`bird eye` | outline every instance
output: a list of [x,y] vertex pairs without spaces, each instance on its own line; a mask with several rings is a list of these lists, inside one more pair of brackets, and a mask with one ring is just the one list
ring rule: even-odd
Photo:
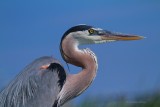
[[94,29],[90,29],[87,31],[91,34],[92,34],[96,31]]

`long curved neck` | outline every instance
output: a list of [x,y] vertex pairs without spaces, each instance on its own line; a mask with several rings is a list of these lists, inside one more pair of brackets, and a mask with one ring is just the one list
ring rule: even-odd
[[95,73],[96,73],[97,67],[97,61],[96,57],[93,52],[87,49],[83,50],[80,50],[78,47],[79,44],[78,41],[71,36],[66,37],[64,40],[63,39],[61,46],[63,47],[61,47],[62,49],[65,61],[67,61],[67,62],[76,66],[82,67],[83,70],[81,71],[90,72],[90,74]]
[[83,50],[80,50],[78,47],[79,44],[78,41],[71,36],[67,36],[62,42],[61,40],[61,52],[62,56],[66,62],[67,62],[76,66],[82,67],[82,71],[77,74],[70,74],[67,76],[65,84],[64,84],[62,89],[60,93],[59,94],[59,99],[58,101],[59,105],[63,105],[64,103],[65,102],[79,95],[87,89],[95,77],[96,76],[97,66],[97,61],[96,57],[93,52],[87,49]]

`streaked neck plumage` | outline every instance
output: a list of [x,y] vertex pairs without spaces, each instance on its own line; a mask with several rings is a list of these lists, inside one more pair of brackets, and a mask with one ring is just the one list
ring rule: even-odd
[[75,38],[71,36],[66,36],[61,43],[61,51],[63,56],[62,56],[66,62],[72,64],[76,66],[82,67],[82,71],[76,74],[69,74],[66,79],[66,81],[60,93],[59,94],[59,98],[58,105],[63,105],[64,103],[64,102],[68,101],[73,98],[79,95],[87,89],[92,82],[96,75],[98,65],[97,64],[97,59],[95,55],[91,50],[87,49],[80,50],[78,47],[79,43],[78,42]]
[[78,45],[80,45],[79,41],[77,40],[72,36],[68,36],[62,41],[61,48],[62,46],[63,56],[64,60],[68,63],[72,64],[76,66],[82,67],[82,69],[86,69],[87,71],[85,72],[91,72],[89,73],[96,72],[98,64],[97,63],[97,59],[94,53],[89,49],[84,49],[80,50],[78,47]]

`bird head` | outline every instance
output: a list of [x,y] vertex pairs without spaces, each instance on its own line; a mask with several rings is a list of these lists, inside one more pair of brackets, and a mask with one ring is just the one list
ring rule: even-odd
[[65,56],[66,56],[63,50],[62,43],[63,41],[68,40],[67,43],[68,44],[70,44],[70,42],[74,43],[75,47],[79,45],[91,44],[95,44],[111,42],[116,41],[125,41],[134,40],[138,40],[143,38],[144,37],[140,36],[129,34],[116,33],[101,29],[102,28],[97,28],[92,26],[86,25],[78,25],[73,27],[72,27],[64,33],[64,34],[61,40],[60,47],[61,54],[64,60],[66,59]]
[[71,28],[67,31],[65,33],[62,38],[61,43],[64,38],[65,40],[65,37],[72,36],[78,43],[79,44],[83,45],[84,44],[93,44],[104,43],[116,41],[125,41],[134,40],[138,40],[143,38],[144,37],[140,36],[129,34],[116,33],[101,29],[102,28],[96,28],[92,26],[84,25],[77,25],[79,26],[75,26]]

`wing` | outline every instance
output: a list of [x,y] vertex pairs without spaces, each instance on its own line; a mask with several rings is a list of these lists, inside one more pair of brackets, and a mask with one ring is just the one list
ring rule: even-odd
[[[0,96],[0,107],[52,107],[52,106],[56,100],[56,98],[62,87],[66,79],[66,72],[58,61],[51,57],[42,57],[38,59],[37,59],[27,66],[22,71],[6,88],[1,91]],[[48,65],[50,66],[46,69],[41,69],[41,66],[45,66],[43,65]]]

